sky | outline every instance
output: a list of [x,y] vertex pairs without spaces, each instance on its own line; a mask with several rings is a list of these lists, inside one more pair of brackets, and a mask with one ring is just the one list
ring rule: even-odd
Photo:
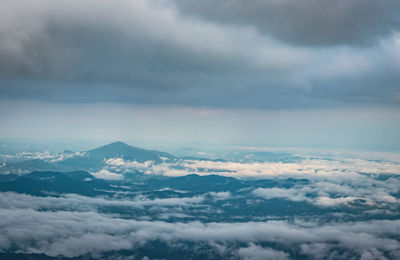
[[292,146],[390,150],[400,150],[400,11],[400,2],[396,0],[357,0],[339,1],[317,0],[230,0],[137,0],[133,1],[79,0],[59,0],[2,0],[0,6],[0,139],[71,139],[122,140],[137,143],[173,143],[190,144],[199,143],[264,146]]

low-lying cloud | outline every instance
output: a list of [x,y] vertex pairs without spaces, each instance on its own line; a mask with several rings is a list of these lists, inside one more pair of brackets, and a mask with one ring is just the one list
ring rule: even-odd
[[186,207],[195,206],[203,202],[204,196],[187,197],[179,198],[159,198],[151,199],[139,194],[135,197],[122,199],[99,197],[90,197],[73,194],[65,194],[59,197],[54,197],[50,196],[44,197],[40,197],[23,194],[19,194],[10,192],[2,192],[0,199],[0,205],[2,209],[21,209],[44,210],[59,210],[82,211],[95,211],[102,207],[123,207],[141,209],[154,206],[159,207]]
[[91,172],[90,174],[99,179],[112,180],[121,180],[125,177],[123,175],[116,173],[110,171],[105,169],[101,169],[100,171],[96,172]]
[[[93,212],[69,212],[65,211],[49,212],[42,212],[30,209],[0,209],[0,249],[4,251],[13,249],[25,253],[42,253],[52,256],[60,256],[72,257],[124,249],[131,250],[141,245],[157,240],[166,242],[183,241],[224,244],[239,243],[249,243],[249,247],[238,250],[239,256],[251,258],[256,256],[263,252],[284,258],[289,252],[280,252],[254,245],[261,242],[277,243],[296,250],[302,249],[303,253],[314,254],[314,257],[327,257],[336,248],[344,249],[358,256],[365,254],[386,254],[394,258],[399,257],[400,243],[394,238],[400,233],[400,222],[396,220],[381,220],[346,223],[329,223],[321,226],[311,222],[289,223],[281,221],[234,223],[212,223],[204,224],[199,222],[179,223],[168,223],[160,221],[140,221],[128,219],[122,219]],[[327,253],[317,256],[317,251],[311,249],[318,245],[322,245],[327,249],[319,253]]]
[[199,175],[210,175],[212,174],[233,177],[254,177],[263,178],[285,176],[290,176],[294,177],[298,176],[303,177],[312,176],[324,178],[335,176],[347,179],[354,179],[355,175],[360,175],[357,173],[382,174],[400,174],[400,163],[397,161],[376,161],[357,159],[332,160],[322,159],[307,159],[297,163],[273,162],[242,162],[220,161],[198,160],[179,160],[175,162],[154,163],[153,161],[149,161],[142,163],[134,161],[127,161],[120,158],[112,158],[105,161],[110,169],[117,171],[129,171],[136,170],[148,174],[155,174],[169,176],[181,176],[195,173]]

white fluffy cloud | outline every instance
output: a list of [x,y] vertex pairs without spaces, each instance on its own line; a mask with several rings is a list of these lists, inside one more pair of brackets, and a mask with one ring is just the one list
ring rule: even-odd
[[227,191],[223,192],[209,192],[210,195],[216,200],[225,200],[231,197],[232,196],[231,192]]
[[[48,212],[43,212],[30,209],[0,209],[0,250],[15,248],[25,253],[44,253],[51,256],[61,255],[71,257],[92,253],[93,254],[115,250],[132,249],[153,240],[170,241],[183,241],[225,243],[250,243],[271,242],[285,245],[289,247],[297,247],[302,246],[304,252],[311,250],[313,244],[319,243],[328,248],[339,247],[360,254],[369,254],[373,251],[381,253],[385,252],[393,257],[399,256],[400,244],[394,237],[400,233],[400,222],[396,220],[382,220],[359,222],[326,224],[321,226],[311,222],[304,222],[293,224],[282,221],[232,223],[202,223],[198,222],[178,223],[168,223],[160,221],[140,221],[129,219],[123,219],[93,212],[68,212],[64,211]],[[239,249],[239,254],[243,257],[257,257],[262,252],[284,258],[288,254],[250,244],[249,248]]]
[[176,162],[167,162],[156,164],[151,161],[141,163],[134,161],[127,161],[120,158],[110,158],[106,162],[110,169],[127,171],[131,170],[135,170],[143,172],[147,174],[155,174],[169,176],[182,176],[194,173],[200,175],[220,175],[239,178],[248,177],[264,178],[284,176],[299,177],[309,177],[311,176],[323,178],[329,178],[333,176],[339,177],[350,180],[357,176],[359,178],[359,173],[382,174],[400,174],[400,163],[397,161],[375,161],[359,159],[339,159],[331,160],[319,158],[313,159],[306,159],[296,163],[272,162],[242,162],[220,161],[194,160],[180,160]]
[[90,174],[99,179],[112,180],[121,180],[125,177],[121,174],[115,173],[105,169],[101,169],[100,171],[96,172],[91,172]]
[[[299,185],[292,188],[257,188],[251,192],[256,196],[268,200],[277,198],[297,202],[306,202],[325,207],[332,207],[344,205],[347,205],[358,200],[370,206],[390,204],[399,205],[399,200],[390,194],[395,193],[400,189],[396,188],[391,190],[389,186],[386,190],[386,182],[378,182],[371,180],[365,180],[368,182],[362,185],[364,180],[360,180],[360,183],[352,187],[351,186],[343,185],[344,186],[329,183],[322,185],[318,182],[312,183],[302,186]],[[396,185],[398,185],[400,181],[395,181]]]
[[[399,158],[391,156],[391,160],[376,161],[351,157],[347,158],[325,159],[317,157],[313,159],[305,159],[296,163],[270,162],[240,162],[196,160],[179,160],[175,162],[164,162],[159,164],[149,161],[142,163],[127,161],[120,158],[114,158],[107,160],[108,169],[129,175],[133,171],[138,171],[143,173],[177,177],[190,174],[207,175],[219,175],[241,179],[254,178],[282,180],[288,178],[307,180],[307,184],[299,184],[289,188],[276,187],[268,188],[258,188],[253,191],[253,195],[268,200],[278,198],[298,202],[303,201],[323,207],[333,207],[351,204],[356,201],[366,205],[395,204],[400,202],[392,195],[400,192],[399,184],[399,178],[395,177],[387,179],[379,180],[378,176],[382,174],[397,176],[400,172]],[[211,194],[217,199],[229,198],[228,194],[220,193]]]
[[271,248],[264,248],[251,243],[249,247],[241,248],[238,251],[238,255],[244,259],[245,260],[258,260],[269,259],[284,260],[288,260],[290,259],[288,254],[284,252],[278,251]]
[[267,200],[277,198],[281,198],[293,201],[309,201],[310,199],[306,197],[304,193],[301,190],[297,189],[292,189],[272,188],[258,188],[253,191],[254,196],[255,195],[267,199]]
[[317,199],[316,204],[323,206],[333,206],[347,203],[355,200],[359,198],[353,197],[347,197],[333,198],[325,197],[321,197]]
[[176,198],[161,198],[149,199],[142,195],[139,195],[130,199],[114,199],[99,197],[90,197],[71,194],[66,194],[60,197],[38,197],[29,195],[6,192],[2,192],[0,199],[0,207],[4,209],[27,209],[40,210],[38,209],[53,210],[55,209],[60,210],[87,211],[95,211],[101,207],[124,207],[141,209],[144,207],[158,206],[156,207],[186,207],[198,205],[199,203],[203,202],[204,198],[203,196]]

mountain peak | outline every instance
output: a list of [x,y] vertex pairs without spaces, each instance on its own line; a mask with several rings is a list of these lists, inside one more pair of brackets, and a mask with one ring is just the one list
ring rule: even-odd
[[133,160],[141,162],[148,161],[148,160],[155,161],[161,161],[160,157],[174,158],[174,156],[170,154],[154,150],[148,150],[132,146],[129,145],[120,141],[118,141],[100,147],[98,148],[87,151],[87,153],[90,157],[99,159],[104,160],[104,158],[123,158],[129,160]]
[[115,141],[117,142],[113,142],[111,143],[103,146],[131,146],[121,141]]
[[121,151],[132,150],[136,150],[141,149],[133,146],[132,146],[120,141],[115,141],[117,142],[113,142],[100,147],[89,151],[89,152],[98,151]]
[[140,149],[140,148],[129,145],[128,144],[121,141],[118,141],[114,142],[107,144],[93,150],[104,149]]

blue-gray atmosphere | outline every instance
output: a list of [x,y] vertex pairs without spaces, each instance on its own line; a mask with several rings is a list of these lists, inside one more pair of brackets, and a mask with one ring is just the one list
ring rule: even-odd
[[0,259],[131,259],[139,260],[172,259],[245,259],[400,259],[400,0],[248,0],[116,0],[0,0]]

